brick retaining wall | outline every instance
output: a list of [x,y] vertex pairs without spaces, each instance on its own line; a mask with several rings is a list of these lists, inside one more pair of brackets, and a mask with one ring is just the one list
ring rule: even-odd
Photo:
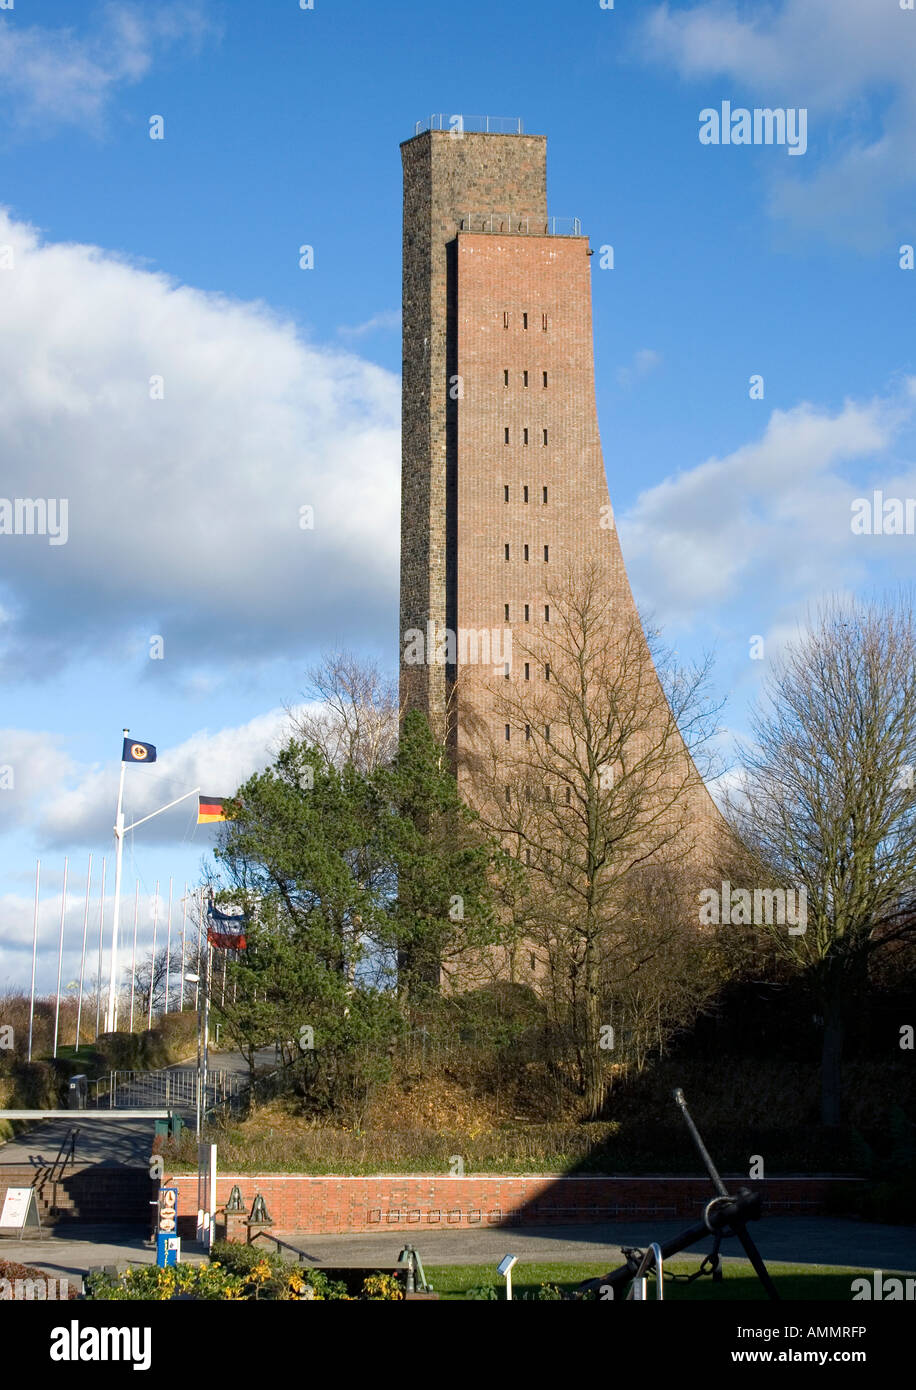
[[[233,1185],[238,1185],[247,1214],[257,1192],[263,1196],[277,1233],[363,1233],[383,1230],[462,1229],[477,1226],[569,1224],[610,1220],[698,1218],[705,1202],[713,1195],[708,1180],[692,1177],[505,1176],[489,1175],[460,1178],[416,1175],[350,1177],[227,1173],[217,1177],[217,1208],[224,1206]],[[830,1188],[856,1179],[837,1177],[777,1177],[755,1184],[744,1177],[726,1176],[730,1191],[744,1185],[765,1190],[767,1213],[814,1215],[824,1210]],[[179,1231],[193,1236],[197,1202],[197,1174],[182,1174],[162,1180],[179,1188]]]

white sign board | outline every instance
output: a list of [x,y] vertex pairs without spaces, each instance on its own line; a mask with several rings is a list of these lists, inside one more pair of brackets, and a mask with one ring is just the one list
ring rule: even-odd
[[24,1188],[9,1188],[6,1194],[0,1219],[0,1228],[14,1228],[20,1230],[24,1229],[31,1213],[35,1224],[39,1224],[37,1211],[33,1205],[34,1189],[30,1187]]

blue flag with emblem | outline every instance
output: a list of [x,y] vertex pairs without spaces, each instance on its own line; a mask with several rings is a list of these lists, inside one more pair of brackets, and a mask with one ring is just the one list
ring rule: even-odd
[[156,748],[153,744],[125,738],[123,743],[122,762],[151,763],[156,761]]

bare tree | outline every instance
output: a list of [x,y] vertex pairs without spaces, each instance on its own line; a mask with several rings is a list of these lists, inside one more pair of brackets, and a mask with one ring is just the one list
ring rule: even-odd
[[849,1013],[866,987],[870,960],[876,951],[916,935],[916,617],[910,593],[900,593],[879,603],[830,598],[817,610],[806,633],[788,649],[774,670],[752,724],[753,744],[743,750],[743,781],[731,808],[736,829],[765,869],[784,887],[806,892],[807,929],[793,935],[776,925],[767,928],[779,953],[809,975],[823,1020],[822,1077],[822,1121],[831,1126],[841,1121],[843,1036]]
[[363,772],[370,773],[393,758],[397,745],[400,708],[397,681],[384,675],[373,662],[366,661],[347,651],[328,653],[307,674],[308,684],[304,694],[309,703],[305,709],[289,710],[294,736],[320,750],[330,764],[339,768],[348,763]]
[[555,1018],[564,1019],[575,1040],[576,1062],[589,1116],[598,1116],[607,1093],[611,996],[671,946],[676,932],[650,929],[652,899],[678,880],[679,921],[704,879],[700,868],[713,857],[720,820],[685,744],[685,737],[702,746],[714,732],[713,714],[705,697],[705,669],[683,674],[673,685],[675,704],[666,698],[636,614],[621,614],[598,565],[572,571],[551,589],[550,619],[530,642],[517,641],[513,677],[489,687],[498,726],[490,754],[488,821],[525,864],[535,886],[525,914],[524,938],[537,944],[543,986]]

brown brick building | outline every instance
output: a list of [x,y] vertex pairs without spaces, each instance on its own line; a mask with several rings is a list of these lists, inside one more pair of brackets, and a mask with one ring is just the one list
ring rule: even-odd
[[[608,589],[617,621],[639,626],[614,524],[600,442],[594,391],[589,244],[576,223],[549,219],[546,194],[546,137],[427,128],[402,145],[404,175],[401,652],[402,697],[406,706],[419,705],[452,741],[459,775],[473,801],[475,769],[505,746],[506,767],[515,741],[531,737],[530,727],[514,727],[502,708],[502,693],[550,680],[549,665],[528,655],[551,621],[551,594],[558,576],[585,562],[597,567]],[[689,782],[689,819],[693,827],[719,827],[718,813],[678,736],[679,773]],[[650,699],[667,709],[639,628],[641,675]]]

